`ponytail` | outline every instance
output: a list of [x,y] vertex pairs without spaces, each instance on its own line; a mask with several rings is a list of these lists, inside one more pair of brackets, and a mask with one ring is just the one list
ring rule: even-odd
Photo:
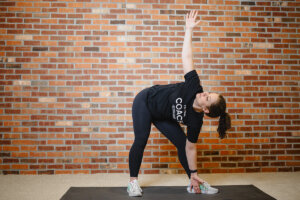
[[231,122],[230,115],[228,113],[224,113],[220,116],[219,121],[219,125],[217,130],[219,134],[219,136],[222,140],[224,138],[226,134],[226,130],[230,129],[231,127]]
[[219,136],[222,140],[226,135],[226,131],[231,128],[231,119],[229,114],[227,113],[226,112],[226,102],[223,96],[221,95],[219,95],[219,99],[218,99],[217,103],[211,105],[208,109],[209,109],[209,113],[206,113],[206,115],[213,118],[220,117],[219,120],[219,125],[217,130],[219,134]]

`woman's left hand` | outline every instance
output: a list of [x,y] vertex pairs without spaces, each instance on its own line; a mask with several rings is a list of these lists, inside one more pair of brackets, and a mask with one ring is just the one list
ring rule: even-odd
[[196,20],[198,12],[193,10],[194,11],[192,11],[189,13],[187,13],[186,18],[186,28],[192,29],[197,26],[200,22],[201,21],[197,21],[196,23]]

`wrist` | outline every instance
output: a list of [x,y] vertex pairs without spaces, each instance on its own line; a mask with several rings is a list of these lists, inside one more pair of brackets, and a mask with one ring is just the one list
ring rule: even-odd
[[193,174],[197,174],[197,169],[195,170],[190,170],[191,176]]

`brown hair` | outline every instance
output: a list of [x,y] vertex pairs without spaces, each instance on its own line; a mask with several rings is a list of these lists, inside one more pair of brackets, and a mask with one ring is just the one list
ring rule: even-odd
[[212,104],[209,108],[208,107],[209,113],[204,113],[208,116],[212,118],[220,117],[219,120],[219,125],[217,130],[219,134],[219,136],[222,140],[224,138],[226,134],[226,130],[230,129],[231,127],[231,121],[230,116],[227,112],[226,114],[226,102],[223,96],[221,95],[219,95],[219,97],[216,103]]

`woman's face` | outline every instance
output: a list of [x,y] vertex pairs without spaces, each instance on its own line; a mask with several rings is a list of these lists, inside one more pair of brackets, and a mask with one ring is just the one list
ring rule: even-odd
[[219,97],[219,94],[215,93],[202,92],[204,93],[199,93],[196,95],[196,99],[198,106],[203,107],[201,108],[205,111],[204,112],[208,113],[209,112],[207,108],[211,106],[213,104],[217,102]]

